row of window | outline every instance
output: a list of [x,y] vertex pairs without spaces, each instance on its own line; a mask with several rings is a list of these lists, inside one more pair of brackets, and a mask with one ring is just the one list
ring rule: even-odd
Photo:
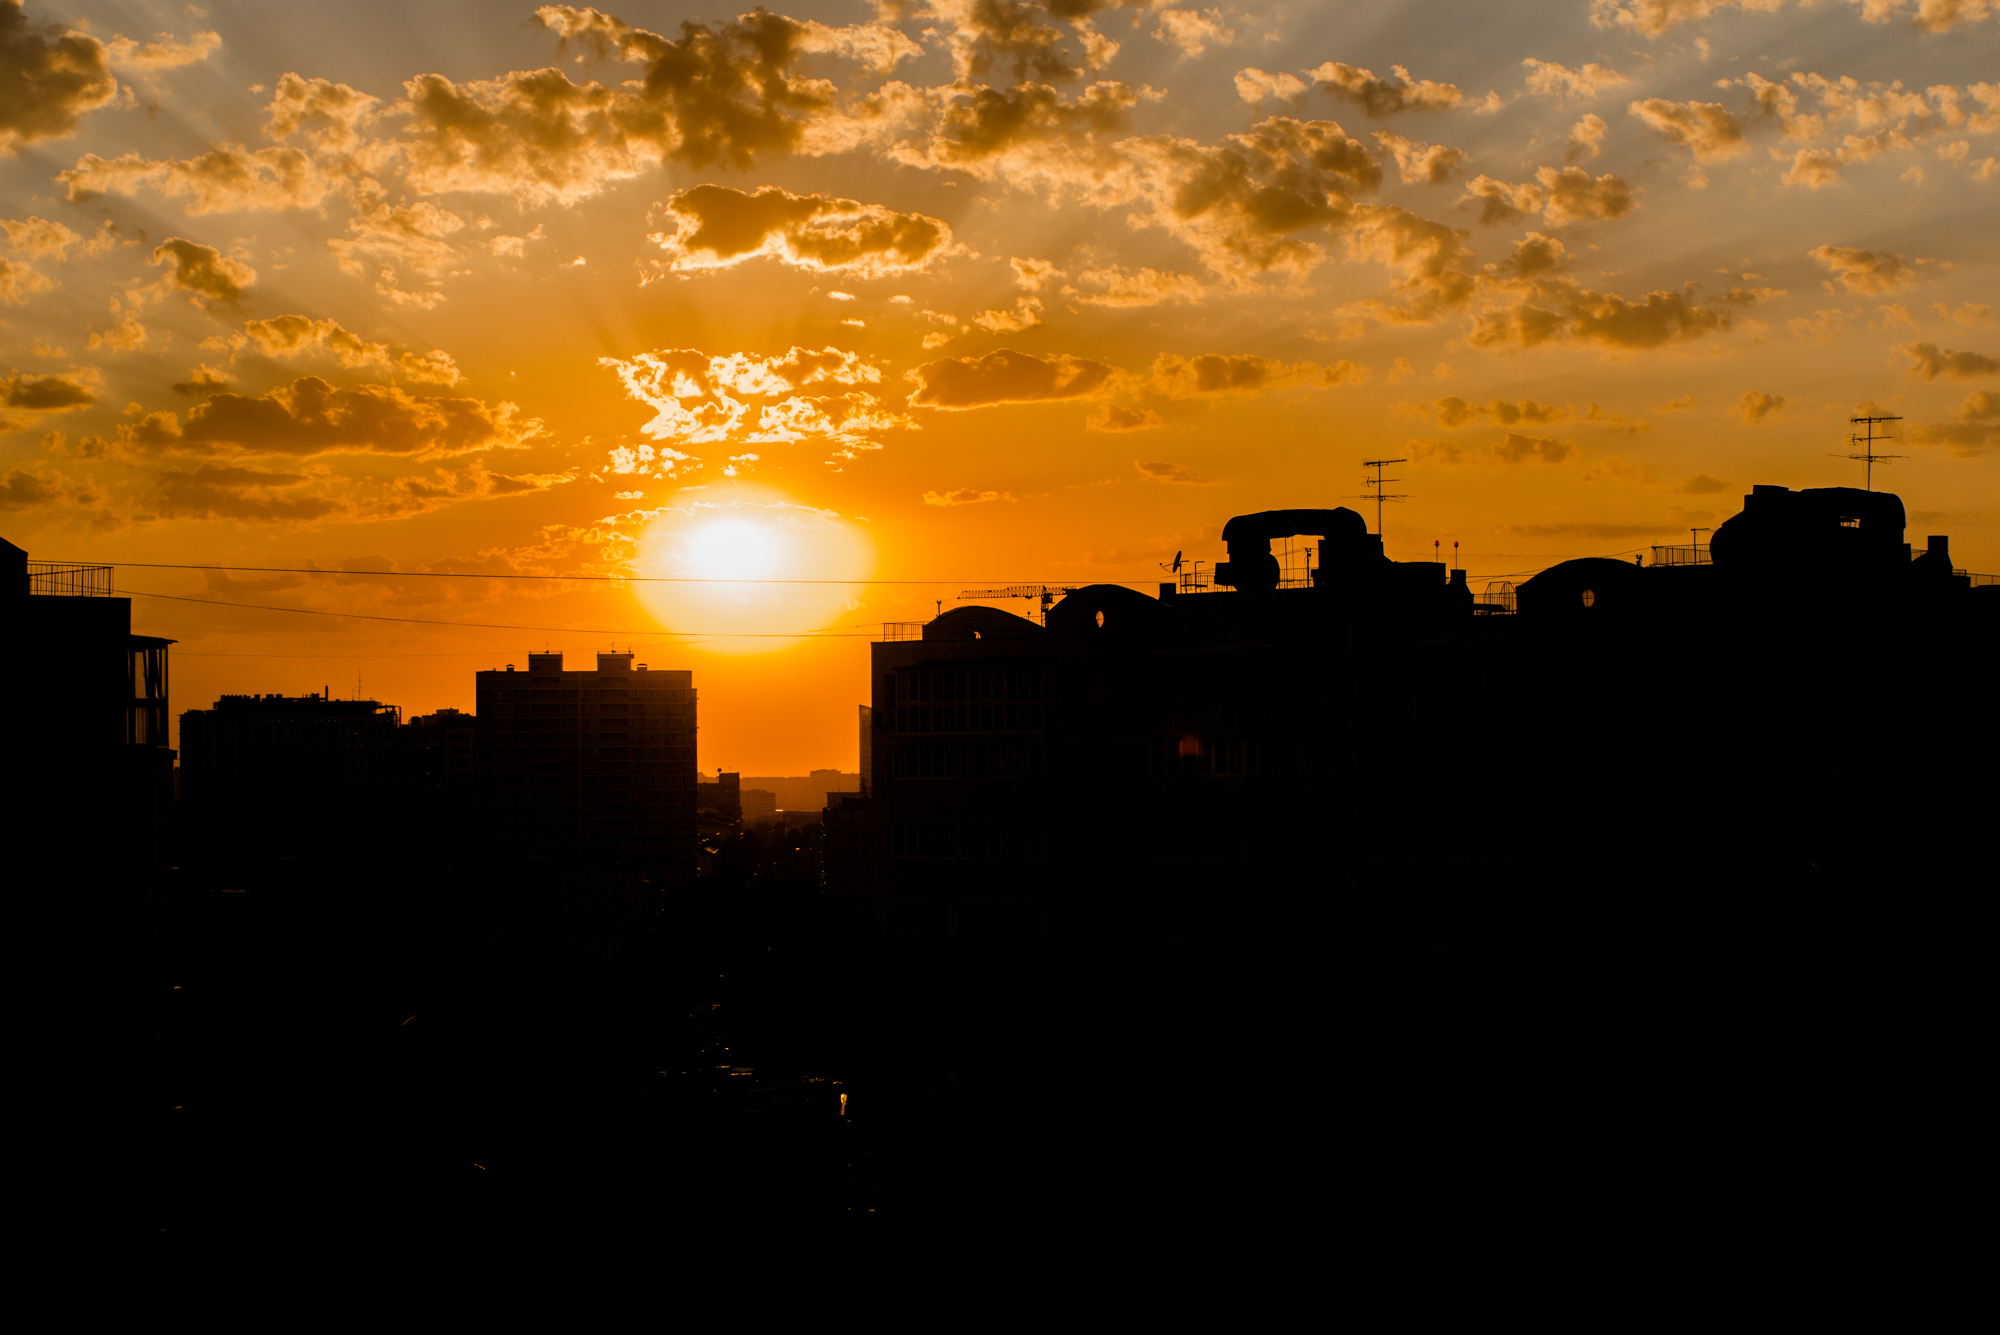
[[1044,745],[1039,741],[980,743],[934,743],[893,746],[889,748],[890,777],[900,779],[1014,778],[1041,776],[1045,771]]
[[897,704],[999,700],[1040,700],[1044,698],[1045,672],[1042,667],[993,667],[985,668],[907,670],[895,673]]
[[1043,706],[1040,702],[1024,701],[941,705],[899,706],[896,711],[896,732],[904,734],[1010,732],[1040,731],[1043,727]]
[[891,858],[1008,861],[1038,861],[1046,858],[1046,839],[1043,830],[1026,817],[1016,822],[992,822],[937,820],[913,820],[892,822],[889,831],[889,851]]

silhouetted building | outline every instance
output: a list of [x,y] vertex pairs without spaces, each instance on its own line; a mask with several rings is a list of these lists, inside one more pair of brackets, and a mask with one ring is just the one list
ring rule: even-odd
[[752,788],[740,789],[742,818],[746,823],[761,820],[770,821],[776,819],[779,810],[776,794],[767,790]]
[[82,867],[157,864],[163,859],[172,800],[174,752],[168,748],[168,649],[173,640],[131,633],[131,599],[112,596],[112,568],[29,562],[26,551],[0,540],[6,592],[0,596],[7,698],[12,704],[9,780],[18,790],[9,815],[45,846],[69,848]]
[[483,832],[496,847],[615,865],[692,871],[696,844],[695,797],[696,693],[689,670],[652,672],[629,653],[599,653],[593,670],[565,670],[561,653],[528,654],[528,671],[492,670],[477,673],[477,781]]
[[[1212,589],[1191,578],[1150,597],[1110,584],[1076,589],[1035,622],[977,605],[887,631],[872,653],[874,727],[864,776],[876,921],[876,1036],[884,1097],[919,1148],[906,1184],[984,1109],[1023,1116],[1044,1092],[1070,1158],[1130,1190],[1232,1194],[1295,1171],[1311,1143],[1354,1147],[1341,1172],[1357,1237],[1369,1211],[1488,1220],[1542,1211],[1580,1179],[1589,1153],[1628,1155],[1646,1116],[1574,1125],[1598,1069],[1629,1081],[1663,1054],[1633,1036],[1658,1020],[1657,977],[1618,943],[1698,942],[1768,912],[1747,905],[1803,878],[1838,895],[1913,869],[1956,885],[1977,867],[1978,797],[1964,758],[1998,752],[1990,693],[1999,592],[1951,570],[1942,539],[1912,560],[1894,496],[1758,488],[1697,564],[1566,561],[1520,586],[1517,603],[1475,599],[1462,569],[1390,560],[1349,509],[1274,511],[1230,520]],[[1774,966],[1755,988],[1685,1006],[1668,1022],[1678,1070],[1738,1117],[1748,1030],[1797,978]],[[1301,534],[1320,538],[1311,574],[1287,578],[1269,543]],[[1323,1106],[1273,1096],[1265,1085],[1330,1079]],[[828,810],[828,879],[843,863]]]
[[374,828],[386,833],[392,823],[412,816],[393,803],[398,765],[399,709],[377,701],[267,695],[223,695],[211,709],[185,711],[181,716],[181,797],[185,828],[195,849],[222,859],[263,856],[349,860],[361,853],[356,833]]
[[773,795],[779,810],[819,812],[827,805],[832,793],[859,791],[860,774],[832,769],[813,769],[805,776],[743,776],[741,781],[746,791],[752,788],[766,790]]
[[715,783],[702,782],[698,784],[698,808],[721,823],[734,823],[743,820],[741,773],[719,771]]

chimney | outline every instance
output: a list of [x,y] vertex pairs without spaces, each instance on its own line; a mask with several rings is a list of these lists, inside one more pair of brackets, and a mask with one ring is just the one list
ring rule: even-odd
[[1948,535],[1930,535],[1927,539],[1927,548],[1928,554],[1937,558],[1944,563],[1949,564],[1949,540]]

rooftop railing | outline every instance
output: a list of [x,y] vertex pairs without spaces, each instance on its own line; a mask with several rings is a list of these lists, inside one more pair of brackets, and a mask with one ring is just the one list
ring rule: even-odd
[[882,626],[881,640],[887,642],[922,640],[925,623],[919,622],[908,622],[894,623],[884,622]]
[[1655,566],[1691,566],[1712,564],[1709,545],[1704,544],[1653,546],[1651,564]]
[[35,595],[80,596],[110,596],[113,592],[113,567],[64,563],[29,562],[27,566],[29,593]]

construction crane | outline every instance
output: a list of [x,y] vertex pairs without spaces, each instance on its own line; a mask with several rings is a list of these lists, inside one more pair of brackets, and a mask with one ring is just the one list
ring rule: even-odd
[[1076,586],[1049,586],[1036,584],[1007,586],[1003,588],[964,591],[957,597],[961,600],[975,599],[986,600],[1009,598],[1034,598],[1039,600],[1038,620],[1045,624],[1048,611],[1057,598],[1076,591]]

